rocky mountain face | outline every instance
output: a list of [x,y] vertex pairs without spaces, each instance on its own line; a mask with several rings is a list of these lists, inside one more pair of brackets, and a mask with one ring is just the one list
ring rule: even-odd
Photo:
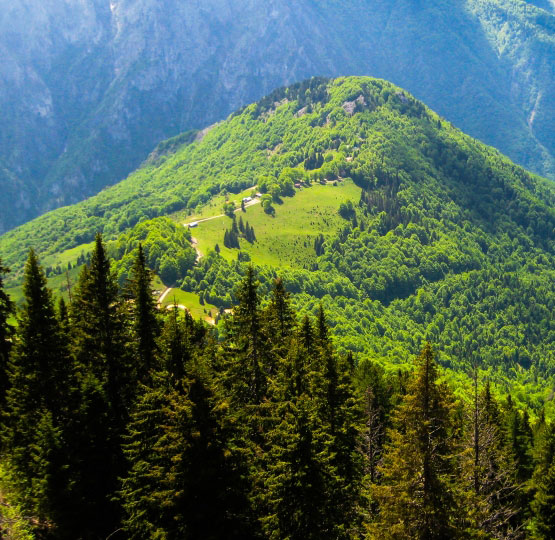
[[192,128],[200,128],[219,120],[242,105],[258,99],[276,87],[315,75],[367,74],[388,79],[412,92],[465,131],[497,147],[523,166],[555,179],[555,8],[552,0],[455,0],[447,6],[443,0],[333,0],[288,2],[284,0],[51,0],[0,0],[0,108],[3,117],[0,132],[0,183],[3,192],[0,215],[0,233],[52,208],[78,201],[125,177],[143,161],[158,141]]

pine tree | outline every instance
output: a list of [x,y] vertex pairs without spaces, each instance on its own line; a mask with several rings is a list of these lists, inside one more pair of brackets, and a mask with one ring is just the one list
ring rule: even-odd
[[137,255],[132,266],[126,293],[131,302],[131,310],[133,325],[133,340],[136,345],[136,359],[135,368],[138,380],[147,383],[154,365],[156,349],[156,340],[159,334],[158,309],[151,288],[151,284],[153,277],[152,271],[147,267],[142,245],[139,244]]
[[522,533],[522,512],[520,511],[518,497],[520,488],[516,479],[516,464],[507,446],[503,429],[501,412],[491,393],[489,383],[486,383],[484,390],[479,392],[477,369],[474,369],[473,401],[465,443],[466,451],[462,453],[462,469],[469,491],[473,493],[468,502],[474,527],[478,530],[483,531],[495,538],[502,538],[506,539],[519,538]]
[[30,510],[44,523],[48,522],[59,528],[57,537],[66,538],[65,521],[68,517],[68,507],[72,501],[71,484],[67,468],[71,458],[71,450],[67,444],[67,438],[73,427],[73,405],[75,382],[73,366],[67,346],[68,338],[63,332],[55,311],[52,293],[47,287],[46,276],[33,250],[31,250],[25,268],[23,288],[24,304],[20,313],[15,344],[9,370],[10,387],[6,396],[5,430],[3,434],[4,444]]
[[404,400],[394,413],[393,426],[389,434],[390,441],[387,445],[381,470],[382,477],[380,485],[374,487],[373,492],[380,509],[377,521],[374,526],[380,538],[403,539],[450,539],[458,537],[457,508],[452,478],[456,472],[453,457],[454,444],[452,429],[450,397],[446,387],[437,383],[438,372],[431,347],[428,343],[417,359],[417,369]]
[[170,387],[166,374],[160,374],[156,387],[145,391],[132,417],[125,446],[125,452],[130,464],[129,473],[123,482],[119,495],[126,513],[124,528],[132,538],[162,538],[181,540],[204,538],[211,540],[225,538],[246,540],[253,537],[247,518],[249,512],[246,487],[242,478],[245,472],[240,456],[230,445],[231,434],[222,402],[203,363],[193,360],[187,367],[187,372],[178,389]]
[[3,265],[0,259],[0,411],[4,408],[6,394],[8,387],[8,364],[9,356],[12,345],[12,338],[14,331],[13,326],[8,323],[9,318],[15,313],[15,306],[6,293],[4,289],[3,279],[3,275],[10,271]]
[[128,419],[130,407],[138,388],[133,378],[129,354],[129,334],[125,316],[125,306],[119,293],[116,279],[106,255],[101,236],[97,235],[94,249],[89,265],[83,267],[75,290],[71,307],[71,317],[75,355],[81,372],[79,426],[75,433],[73,442],[76,456],[76,489],[82,502],[80,514],[82,530],[92,537],[106,537],[118,528],[119,511],[112,499],[118,484],[118,478],[124,474],[125,462],[121,449],[121,440]]
[[245,233],[245,226],[243,221],[242,216],[240,216],[239,221],[238,227],[240,232],[243,233]]

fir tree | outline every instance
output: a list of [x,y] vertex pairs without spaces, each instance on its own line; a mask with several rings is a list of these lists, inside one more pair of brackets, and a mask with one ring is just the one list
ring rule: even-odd
[[130,277],[127,287],[127,294],[131,302],[131,309],[133,325],[133,340],[136,345],[136,370],[138,379],[144,383],[148,382],[151,371],[154,367],[154,360],[157,346],[156,340],[159,333],[158,312],[156,304],[151,288],[151,284],[153,277],[152,271],[147,267],[142,245],[139,244],[137,255],[131,268]]
[[432,349],[428,343],[417,360],[417,369],[404,400],[394,413],[393,423],[381,468],[381,484],[374,487],[373,492],[380,509],[375,527],[379,538],[404,539],[449,539],[457,537],[459,531],[457,509],[452,481],[455,471],[453,460],[454,447],[451,416],[450,397],[446,387],[437,383],[438,369],[434,361]]
[[83,266],[74,295],[71,311],[75,354],[81,373],[81,399],[79,416],[80,428],[75,434],[76,459],[78,460],[76,486],[82,501],[81,518],[83,530],[92,536],[107,536],[118,528],[118,509],[112,499],[118,484],[118,478],[124,474],[125,462],[121,449],[121,438],[128,420],[129,410],[136,391],[129,355],[129,337],[124,305],[120,296],[115,276],[111,270],[100,235],[97,235],[89,266]]
[[265,338],[262,332],[260,302],[258,294],[258,288],[259,284],[255,277],[253,266],[248,266],[247,274],[236,292],[239,303],[234,310],[232,325],[233,342],[234,346],[232,350],[233,357],[229,363],[228,376],[233,388],[233,393],[240,403],[247,404],[259,404],[267,392],[267,376],[265,368]]
[[466,450],[462,455],[462,470],[470,492],[474,492],[468,503],[474,526],[478,530],[486,532],[495,538],[519,538],[522,533],[522,514],[520,510],[518,497],[520,488],[516,479],[517,466],[506,443],[500,410],[487,383],[482,393],[479,392],[477,368],[474,372],[473,404],[470,412],[465,446]]
[[111,269],[100,234],[97,234],[94,249],[89,266],[85,266],[81,272],[74,296],[71,313],[75,337],[75,349],[78,362],[92,373],[99,381],[105,390],[114,419],[121,429],[126,420],[127,407],[132,398],[132,384],[130,363],[127,353],[128,337],[122,300],[119,294],[116,278]]
[[547,540],[555,538],[555,463],[552,463],[540,480],[537,485],[537,490],[532,505],[534,516],[533,528],[534,532],[534,538],[541,540]]
[[46,275],[39,264],[35,253],[31,249],[25,268],[23,289],[24,295],[24,304],[20,313],[15,345],[9,369],[10,387],[6,396],[6,428],[3,434],[4,445],[8,452],[22,490],[25,494],[29,508],[39,519],[40,523],[49,522],[60,529],[57,534],[61,538],[67,538],[64,521],[68,518],[68,509],[71,505],[71,483],[67,470],[71,452],[66,440],[74,427],[72,406],[75,387],[73,366],[67,346],[68,338],[63,332],[55,310],[51,291],[47,287]]
[[204,538],[214,540],[222,538],[247,539],[253,536],[248,525],[248,501],[242,476],[244,472],[240,457],[230,445],[230,431],[226,423],[225,408],[219,406],[221,401],[202,362],[194,361],[188,365],[187,373],[177,390],[163,382],[168,378],[162,373],[159,378],[158,386],[145,392],[132,416],[125,448],[131,471],[124,480],[119,494],[126,513],[124,527],[132,538],[163,538],[181,540]]
[[3,279],[3,275],[7,273],[9,269],[3,266],[0,259],[0,410],[4,408],[6,394],[8,387],[8,365],[9,355],[12,345],[12,338],[14,330],[13,326],[8,323],[9,318],[15,313],[15,306],[6,293],[4,289]]
[[270,302],[264,314],[266,330],[274,353],[283,356],[285,355],[289,342],[293,335],[296,324],[295,315],[291,305],[290,295],[286,290],[281,278],[277,278],[274,282]]

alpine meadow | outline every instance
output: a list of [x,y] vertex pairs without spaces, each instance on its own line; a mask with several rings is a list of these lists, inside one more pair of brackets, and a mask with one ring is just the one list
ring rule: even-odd
[[[555,183],[517,165],[502,153],[465,133],[401,86],[369,76],[313,77],[276,90],[203,129],[186,131],[157,144],[139,168],[117,183],[78,203],[53,210],[0,235],[0,536],[25,540],[147,540],[348,540],[553,539],[555,528]],[[531,13],[545,12],[545,33],[553,38],[551,2],[537,2]]]

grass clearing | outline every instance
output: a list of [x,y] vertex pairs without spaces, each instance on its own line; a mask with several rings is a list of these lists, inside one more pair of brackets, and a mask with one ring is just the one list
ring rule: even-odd
[[40,263],[45,267],[55,267],[59,265],[64,271],[67,267],[68,263],[75,265],[78,258],[81,254],[85,255],[93,250],[94,246],[94,241],[89,243],[83,244],[59,253],[52,254],[45,257]]
[[219,310],[216,306],[208,303],[201,305],[199,301],[199,295],[197,294],[183,291],[177,288],[172,288],[163,301],[162,307],[166,309],[175,303],[186,307],[194,319],[201,319],[213,324],[215,317]]
[[[244,212],[237,212],[236,217],[237,221],[241,216],[245,224],[247,220],[254,229],[257,241],[251,245],[245,239],[240,240],[241,247],[240,251],[248,253],[253,263],[284,267],[307,268],[315,261],[314,240],[320,232],[326,236],[337,231],[345,221],[338,214],[339,205],[349,199],[356,203],[360,196],[361,189],[348,179],[335,186],[331,184],[323,185],[318,184],[297,191],[294,197],[283,197],[283,204],[275,204],[275,217],[265,214],[260,205],[251,206]],[[225,217],[200,223],[197,228],[192,229],[192,233],[198,242],[197,247],[203,255],[219,244],[221,255],[229,260],[237,258],[239,250],[224,248],[223,241],[225,230],[231,228],[231,218]]]

